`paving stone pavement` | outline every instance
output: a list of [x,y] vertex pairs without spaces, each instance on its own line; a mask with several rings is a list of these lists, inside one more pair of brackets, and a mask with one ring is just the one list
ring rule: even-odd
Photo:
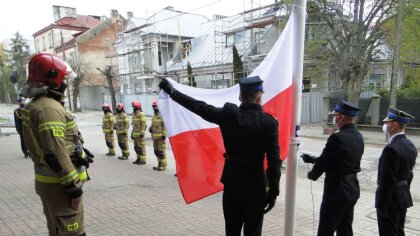
[[[88,235],[197,235],[224,235],[224,223],[222,207],[222,194],[218,193],[197,202],[187,205],[182,198],[175,172],[175,165],[172,153],[168,148],[168,170],[161,172],[153,171],[151,167],[157,164],[149,137],[146,142],[147,156],[147,164],[143,166],[133,165],[134,157],[133,143],[129,142],[131,157],[128,161],[119,160],[115,157],[107,157],[103,154],[107,151],[101,129],[101,113],[94,110],[76,114],[78,124],[84,136],[86,147],[95,154],[95,161],[88,171],[92,179],[84,187],[84,198],[86,231]],[[20,152],[19,135],[0,136],[0,235],[47,235],[46,221],[42,211],[41,201],[34,191],[33,166],[31,160],[24,158]],[[300,163],[299,168],[300,172],[297,182],[296,215],[296,235],[316,235],[320,203],[321,203],[323,186],[322,180],[316,182],[308,181],[304,177],[308,167]],[[354,227],[354,235],[378,235],[374,202],[374,193],[370,191],[363,191],[355,209]],[[281,181],[281,192],[275,208],[265,216],[263,231],[263,235],[284,235],[285,171],[284,169]],[[416,201],[415,206],[409,209],[407,214],[406,235],[420,235],[420,202]],[[14,108],[0,104],[0,118],[10,113]]]

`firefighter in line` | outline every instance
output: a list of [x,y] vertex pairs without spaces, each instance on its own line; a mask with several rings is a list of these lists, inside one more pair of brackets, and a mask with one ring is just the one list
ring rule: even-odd
[[47,219],[49,235],[86,235],[84,230],[83,195],[82,185],[87,179],[86,166],[74,164],[70,157],[75,150],[74,140],[75,134],[75,122],[73,118],[60,103],[64,99],[64,95],[67,85],[63,82],[66,77],[71,81],[77,76],[64,61],[54,55],[46,53],[38,53],[30,59],[28,69],[29,75],[19,95],[33,99],[25,105],[23,112],[23,135],[30,153],[31,158],[34,163],[35,177],[35,191],[40,196],[43,206],[43,211]]
[[102,128],[105,138],[106,144],[108,148],[108,153],[106,153],[106,156],[115,156],[114,135],[114,131],[115,119],[112,113],[111,107],[109,104],[105,103],[102,105],[102,109],[104,113]]
[[119,156],[118,159],[123,160],[128,160],[129,156],[130,156],[128,142],[128,136],[129,122],[126,112],[125,114],[124,106],[122,103],[118,103],[116,107],[117,112],[116,125],[117,140],[122,152],[122,156]]
[[132,130],[131,139],[133,140],[134,144],[134,149],[137,155],[137,159],[132,163],[135,164],[141,165],[146,164],[146,161],[145,136],[144,138],[146,127],[146,117],[144,113],[142,111],[141,103],[138,101],[133,101],[132,104],[133,111],[132,124]]
[[155,99],[152,103],[152,107],[154,111],[154,115],[153,115],[151,127],[150,126],[149,131],[152,135],[154,152],[158,160],[158,166],[153,167],[153,169],[159,171],[163,171],[165,170],[167,165],[166,150],[166,144],[165,140],[167,135],[166,134],[167,132],[161,115],[158,109],[158,105],[156,100]]
[[25,158],[28,158],[29,156],[29,152],[24,141],[23,134],[23,129],[22,124],[23,118],[22,114],[23,112],[23,108],[25,104],[25,99],[23,98],[19,98],[17,101],[19,105],[19,107],[14,110],[14,119],[16,131],[18,132],[20,139],[21,145],[21,149],[23,153]]

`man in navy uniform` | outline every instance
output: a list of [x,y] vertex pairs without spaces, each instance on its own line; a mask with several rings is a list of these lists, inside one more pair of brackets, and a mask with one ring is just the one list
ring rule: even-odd
[[21,149],[23,153],[25,158],[28,158],[29,156],[29,151],[25,143],[23,136],[23,125],[22,127],[23,119],[23,108],[25,104],[25,99],[21,97],[17,99],[19,106],[18,108],[14,110],[14,119],[16,131],[17,131],[20,137],[21,145]]
[[364,141],[362,136],[355,126],[357,112],[361,109],[348,102],[341,100],[336,106],[334,112],[334,123],[340,130],[329,137],[321,155],[317,158],[308,154],[303,154],[302,157],[305,163],[314,163],[313,168],[307,175],[309,179],[315,181],[325,172],[324,190],[320,213],[320,217],[318,229],[318,236],[333,236],[335,231],[339,235],[353,235],[352,225],[354,212],[354,207],[360,195],[359,183],[357,177],[357,173],[361,171],[360,163],[364,150]]
[[375,201],[375,205],[377,212],[378,226],[380,235],[405,235],[404,228],[407,208],[413,206],[413,203],[410,191],[410,185],[413,178],[413,168],[416,162],[417,152],[415,145],[405,136],[404,132],[407,125],[414,117],[403,111],[393,108],[389,108],[387,117],[383,120],[386,126],[386,131],[390,134],[389,144],[385,146],[379,160],[376,197]]
[[[239,79],[240,91],[239,98],[241,102],[240,106],[230,103],[225,103],[223,107],[219,108],[194,99],[176,90],[167,79],[163,79],[159,85],[173,100],[208,121],[219,125],[222,135],[226,152],[224,156],[225,160],[221,181],[224,185],[223,202],[226,235],[240,235],[244,226],[244,235],[262,235],[263,215],[274,207],[276,199],[279,194],[279,184],[282,162],[279,157],[278,132],[278,121],[273,117],[262,110],[261,101],[263,90],[262,81],[259,76]],[[268,167],[264,172],[264,161],[266,155]],[[268,186],[265,185],[268,178]],[[265,187],[269,187],[268,192]]]

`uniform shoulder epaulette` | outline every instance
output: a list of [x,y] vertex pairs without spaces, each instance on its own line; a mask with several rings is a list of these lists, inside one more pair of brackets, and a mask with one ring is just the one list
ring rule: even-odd
[[272,115],[266,112],[264,112],[265,114],[271,117],[275,120],[277,121],[278,119]]

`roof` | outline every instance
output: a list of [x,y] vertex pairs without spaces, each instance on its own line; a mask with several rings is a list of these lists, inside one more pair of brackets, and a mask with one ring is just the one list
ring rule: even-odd
[[35,37],[53,28],[73,29],[74,30],[84,31],[88,29],[92,28],[101,23],[101,20],[96,16],[91,16],[77,15],[77,18],[67,17],[65,17],[57,21],[53,24],[51,24],[34,33],[32,37]]
[[69,17],[65,17],[55,22],[56,25],[61,26],[70,26],[79,27],[90,28],[94,27],[100,23],[101,21],[99,17],[93,16],[87,15],[89,16],[83,15],[77,15],[77,18]]

